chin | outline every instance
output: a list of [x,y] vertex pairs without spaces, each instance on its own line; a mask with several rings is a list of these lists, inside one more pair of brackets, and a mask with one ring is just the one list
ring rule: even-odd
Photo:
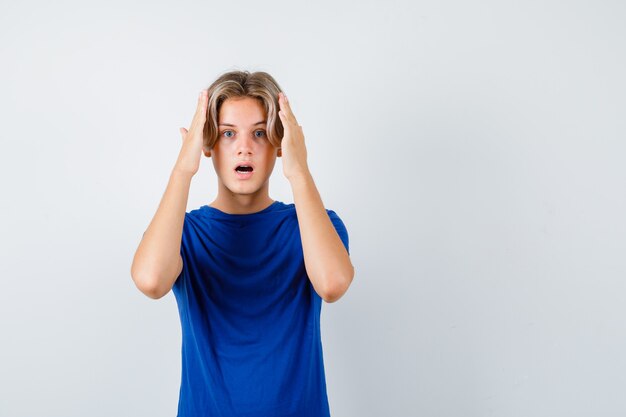
[[263,188],[263,184],[259,184],[255,182],[246,181],[238,182],[235,181],[228,184],[225,184],[229,191],[234,194],[247,195],[258,193]]
[[255,194],[259,192],[261,188],[260,187],[256,188],[246,188],[242,190],[237,190],[236,187],[232,188],[231,187],[227,187],[229,191],[233,194],[242,195],[250,195]]

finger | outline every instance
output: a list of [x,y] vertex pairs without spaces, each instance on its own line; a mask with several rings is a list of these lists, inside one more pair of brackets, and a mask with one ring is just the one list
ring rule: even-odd
[[288,115],[292,114],[291,110],[290,105],[286,96],[283,92],[279,92],[279,103],[280,109],[284,111],[286,115]]
[[199,109],[202,105],[204,100],[203,100],[205,96],[207,91],[204,89],[202,90],[200,90],[198,97],[198,107]]
[[297,121],[291,109],[290,104],[286,96],[283,92],[279,92],[279,104],[280,108],[285,114],[287,118],[297,124]]
[[198,99],[197,109],[197,113],[201,114],[205,114],[206,112],[207,98],[208,97],[207,90],[204,89],[200,91]]
[[199,124],[203,125],[206,121],[206,112],[208,96],[207,90],[201,90],[199,93],[196,111],[192,119],[190,127],[196,125],[194,124]]
[[285,132],[289,132],[291,129],[291,122],[287,117],[286,112],[285,114],[284,110],[280,110],[278,113],[279,116],[283,126],[283,128]]
[[206,113],[207,95],[207,90],[201,90],[199,93],[198,98],[196,112],[194,116],[197,115],[201,116],[205,114]]

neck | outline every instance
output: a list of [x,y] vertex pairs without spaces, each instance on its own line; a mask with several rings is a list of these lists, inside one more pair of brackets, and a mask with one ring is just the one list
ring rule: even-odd
[[237,194],[227,189],[223,190],[220,187],[220,191],[214,201],[208,205],[212,207],[229,214],[247,214],[259,212],[271,205],[275,201],[268,195],[268,190],[263,188],[254,193],[248,194]]

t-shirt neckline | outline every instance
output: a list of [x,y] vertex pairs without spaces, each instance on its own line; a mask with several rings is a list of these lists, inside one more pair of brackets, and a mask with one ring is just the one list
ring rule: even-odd
[[269,212],[274,210],[282,202],[276,200],[265,208],[259,211],[251,213],[235,214],[231,213],[227,213],[216,208],[208,205],[203,206],[209,213],[223,217],[238,218],[254,216]]

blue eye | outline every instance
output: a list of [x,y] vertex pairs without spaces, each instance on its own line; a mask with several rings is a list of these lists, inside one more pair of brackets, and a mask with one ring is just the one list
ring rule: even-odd
[[[234,134],[234,132],[230,130],[226,130],[222,132],[222,135],[228,138],[232,138]],[[258,130],[256,131],[255,132],[255,137],[259,138],[265,136],[265,131],[263,130]],[[226,133],[229,133],[233,135],[229,135]],[[260,135],[257,134],[260,133]]]

